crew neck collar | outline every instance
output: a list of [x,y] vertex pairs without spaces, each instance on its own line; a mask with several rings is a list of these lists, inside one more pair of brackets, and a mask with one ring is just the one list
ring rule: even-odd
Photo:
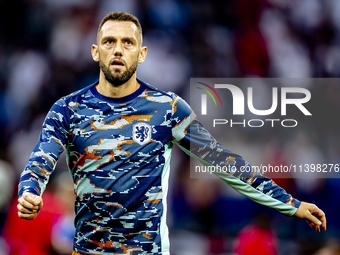
[[145,89],[146,88],[143,82],[137,79],[137,80],[140,84],[140,87],[134,92],[133,93],[123,97],[114,98],[112,97],[108,97],[101,94],[97,91],[96,86],[99,82],[98,80],[96,83],[94,83],[90,90],[94,96],[104,101],[107,101],[113,103],[123,103],[131,100],[139,96]]

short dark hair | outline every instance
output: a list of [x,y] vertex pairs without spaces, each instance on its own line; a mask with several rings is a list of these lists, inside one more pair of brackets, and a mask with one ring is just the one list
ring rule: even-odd
[[97,34],[97,42],[101,31],[102,26],[109,20],[124,21],[130,21],[134,23],[137,27],[139,34],[139,38],[141,46],[142,44],[142,28],[139,22],[138,18],[131,14],[124,12],[110,12],[112,13],[108,13],[102,20],[99,25],[98,31]]

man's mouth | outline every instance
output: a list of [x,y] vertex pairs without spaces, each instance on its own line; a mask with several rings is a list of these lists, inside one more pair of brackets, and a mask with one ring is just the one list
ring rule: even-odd
[[124,63],[122,61],[118,60],[113,60],[111,63],[112,66],[116,68],[120,68],[124,66]]

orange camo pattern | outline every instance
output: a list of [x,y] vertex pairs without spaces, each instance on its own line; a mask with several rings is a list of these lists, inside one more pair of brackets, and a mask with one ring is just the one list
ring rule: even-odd
[[290,196],[290,198],[284,203],[292,205],[294,207],[296,207],[292,196]]
[[230,163],[228,162],[235,162],[235,158],[233,157],[228,157],[225,167],[226,166]]
[[73,250],[72,255],[99,255],[101,254],[89,253],[85,254],[74,251]]
[[161,202],[163,200],[158,199],[155,199],[151,200],[146,200],[146,202],[151,202],[153,204]]
[[38,193],[40,197],[41,195],[41,191],[36,187],[35,188],[35,189]]
[[44,155],[43,157],[46,158],[49,162],[53,164],[54,162],[48,158],[48,157]]
[[103,242],[94,241],[90,241],[88,242],[93,243],[97,245],[102,249],[105,247],[106,248],[112,248],[116,249],[118,248],[124,250],[122,251],[124,252],[120,253],[115,252],[114,254],[127,254],[132,255],[134,251],[142,251],[142,247],[139,247],[127,246],[123,244],[120,245],[122,246],[117,247],[113,247],[114,241],[107,241],[103,243]]
[[70,102],[68,106],[70,108],[75,107],[79,107],[79,103],[77,102]]
[[[80,155],[80,156],[74,166],[83,167],[85,166],[86,160],[99,160],[103,158],[103,155],[95,155],[102,152],[104,150],[99,149],[95,149],[91,152],[89,152],[89,148],[88,146],[85,150],[86,154],[84,155]],[[125,152],[122,154],[126,156],[131,154],[131,152],[127,151],[121,149],[121,146],[125,144],[132,144],[136,142],[132,140],[123,140],[117,145],[117,149],[121,152]],[[112,149],[107,152],[106,152],[105,156],[111,155],[111,157],[108,161],[108,163],[113,161],[116,155],[113,149]],[[96,145],[100,145],[103,139],[100,139],[100,142]],[[100,166],[97,166],[97,170],[99,167]]]
[[249,183],[253,184],[255,180],[254,179],[256,176],[257,172],[255,171],[254,171],[251,177],[246,180],[246,183],[251,182]]
[[176,105],[178,101],[179,100],[173,100],[175,101],[171,101],[171,104],[173,108],[173,113],[176,113],[177,111],[177,105]]
[[[91,185],[96,189],[101,189],[107,191],[108,193],[112,193],[112,190],[109,190],[102,187],[95,185],[97,184],[92,183],[91,179],[90,178],[86,178],[89,180],[90,185]],[[115,206],[119,208],[122,208],[117,206],[117,205],[114,205]],[[112,206],[113,206],[113,205],[109,205]]]
[[[187,130],[188,128],[196,118],[196,115],[195,118],[193,118],[189,124],[188,122],[188,125],[184,127],[184,135],[187,135]],[[183,118],[183,120],[175,125],[173,128],[175,129],[176,128],[189,118],[190,118],[190,116],[186,116],[188,117]]]
[[142,235],[142,236],[150,240],[154,239],[151,237],[150,238],[150,233],[145,233],[143,234]]

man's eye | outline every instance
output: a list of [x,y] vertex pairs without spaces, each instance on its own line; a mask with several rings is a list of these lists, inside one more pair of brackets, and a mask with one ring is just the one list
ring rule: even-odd
[[130,41],[126,41],[125,44],[128,45],[132,45],[132,42]]
[[113,44],[113,40],[108,40],[107,39],[106,44],[112,45],[110,44]]

